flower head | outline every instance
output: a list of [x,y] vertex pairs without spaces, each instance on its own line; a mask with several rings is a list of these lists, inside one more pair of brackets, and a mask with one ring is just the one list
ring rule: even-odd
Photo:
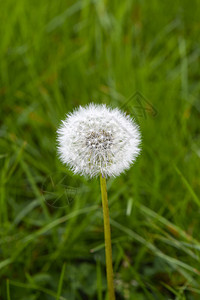
[[131,117],[122,112],[118,108],[112,109],[104,105],[96,105],[92,103],[85,107],[80,107],[76,110],[66,116],[59,129],[57,130],[58,150],[62,162],[68,165],[75,174],[88,175],[92,177],[99,175],[100,173],[104,176],[116,176],[129,168],[136,158],[140,151],[139,147],[141,140],[140,133],[138,127],[134,122]]

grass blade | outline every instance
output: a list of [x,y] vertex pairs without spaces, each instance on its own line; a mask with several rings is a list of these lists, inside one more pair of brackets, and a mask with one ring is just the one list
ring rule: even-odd
[[65,273],[66,265],[66,263],[64,263],[62,269],[59,282],[57,294],[56,300],[59,300],[60,298],[61,293],[62,289],[63,282]]

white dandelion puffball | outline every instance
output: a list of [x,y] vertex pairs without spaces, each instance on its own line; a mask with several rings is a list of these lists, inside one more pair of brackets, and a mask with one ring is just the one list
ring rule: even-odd
[[84,107],[80,107],[67,115],[57,132],[58,150],[61,161],[67,165],[75,174],[79,174],[91,177],[93,177],[101,174],[106,177],[111,176],[117,176],[124,171],[127,170],[137,157],[140,151],[140,147],[141,137],[138,125],[135,124],[131,117],[122,112],[118,108],[112,109],[104,105],[97,105],[92,103]]

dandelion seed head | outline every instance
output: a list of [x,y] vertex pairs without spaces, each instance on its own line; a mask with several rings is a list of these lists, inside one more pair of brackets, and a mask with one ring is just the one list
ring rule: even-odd
[[58,151],[61,161],[69,167],[74,173],[91,177],[97,176],[101,173],[104,177],[116,176],[128,169],[135,160],[140,151],[141,136],[138,125],[136,125],[132,118],[116,108],[112,109],[104,105],[97,105],[92,103],[85,107],[80,106],[79,108],[68,114],[57,131]]

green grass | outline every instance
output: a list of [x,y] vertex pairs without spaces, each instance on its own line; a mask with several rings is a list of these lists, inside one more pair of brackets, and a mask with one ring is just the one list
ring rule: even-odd
[[191,300],[200,298],[200,183],[199,179],[200,145],[199,124],[200,112],[199,95],[200,91],[199,74],[199,26],[200,4],[196,1],[94,1],[88,0],[76,1],[42,1],[9,0],[1,1],[0,22],[0,104],[0,171],[0,299],[11,300],[95,299],[100,300],[105,299],[106,285],[103,228],[99,179],[90,180],[74,175],[59,162],[56,152],[56,130],[62,118],[76,106],[92,102],[109,104],[113,107],[121,107],[135,118],[140,125],[143,138],[142,153],[133,167],[126,173],[117,178],[108,180],[108,191],[111,219],[113,246],[113,258],[115,274],[117,299],[143,300],[159,299]]

